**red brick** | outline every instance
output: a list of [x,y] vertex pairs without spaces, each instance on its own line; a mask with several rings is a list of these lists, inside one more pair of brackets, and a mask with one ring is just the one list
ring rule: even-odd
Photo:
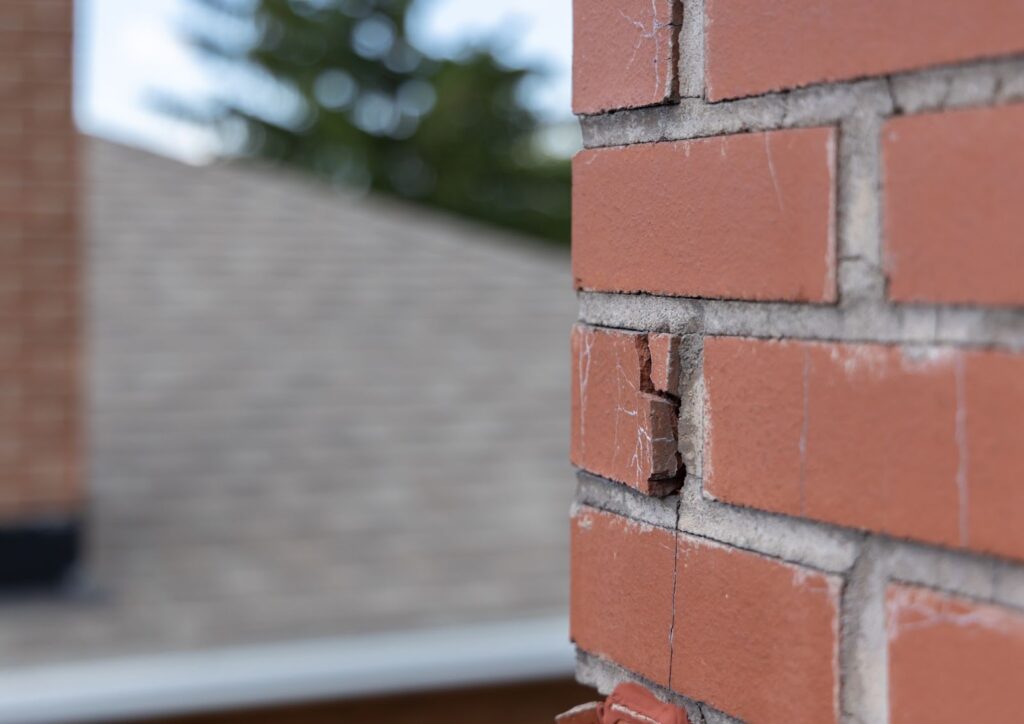
[[800,439],[803,421],[804,352],[797,343],[760,343],[738,338],[707,337],[704,348],[705,406],[706,423],[704,473],[706,491],[718,498],[776,512],[799,515],[802,509]]
[[705,491],[728,502],[941,544],[1024,559],[1024,492],[1018,482],[1024,478],[1024,452],[1020,432],[1024,427],[1024,355],[992,351],[945,351],[916,355],[895,347],[711,337],[705,340],[704,367],[706,396]]
[[650,377],[654,389],[667,394],[678,395],[678,389],[680,376],[679,345],[679,339],[676,335],[654,333],[648,335],[648,344],[651,360],[651,368]]
[[988,724],[1014,724],[1020,721],[1024,706],[1024,614],[1008,609],[905,585],[889,585],[886,598],[889,664],[890,721],[894,724],[958,724],[962,722],[984,722]]
[[[1024,305],[1024,206],[1020,202],[1020,189],[1024,187],[1024,104],[1003,107],[956,111],[891,119],[883,130],[885,249],[890,298],[897,301],[1010,305]],[[1022,4],[1006,3],[1023,9]]]
[[80,304],[76,183],[77,160],[75,135],[71,113],[71,35],[72,3],[68,0],[27,0],[19,3],[0,3],[0,141],[0,285],[0,380],[0,449],[0,517],[9,518],[80,508],[82,500],[78,419]]
[[752,95],[795,86],[904,71],[932,65],[1024,51],[1024,4],[1013,0],[856,0],[706,0],[706,72],[707,96],[712,100]]
[[962,543],[960,498],[966,486],[960,467],[963,444],[958,426],[957,357],[955,352],[929,353],[918,358],[899,348],[870,345],[765,341],[739,338],[708,338],[705,343],[707,492],[725,501],[948,545]]
[[969,548],[1024,559],[1024,441],[1024,356],[997,352],[966,353],[964,379],[965,415],[962,421],[966,444],[969,451],[965,472],[967,535]]
[[679,5],[675,0],[620,0],[611,7],[602,0],[573,0],[573,109],[575,113],[588,114],[610,109],[651,105],[667,101],[674,95],[676,84],[676,48]]
[[570,635],[573,641],[583,650],[607,658],[661,685],[668,685],[669,678],[670,642],[675,551],[675,537],[673,532],[649,526],[612,514],[584,507],[577,512],[572,520],[571,545]]
[[675,602],[676,618],[673,631],[672,689],[748,721],[822,724],[837,721],[839,606],[841,580],[834,576],[680,534]]
[[678,296],[823,302],[835,301],[833,220],[834,216],[834,132],[829,127],[746,134],[679,142],[584,150],[573,160],[573,265],[576,287],[590,290],[652,293]]
[[600,702],[588,702],[574,707],[570,710],[556,716],[555,719],[555,724],[602,724],[601,717],[602,708]]
[[72,3],[67,0],[33,0],[30,4],[31,11],[30,20],[32,28],[58,31],[71,32],[73,23]]
[[955,354],[949,352],[918,360],[899,348],[870,345],[824,345],[807,345],[809,359],[804,466],[805,513],[810,517],[950,545],[960,543],[958,465],[961,457],[956,428]]
[[572,332],[572,410],[571,461],[578,467],[628,485],[648,494],[665,494],[678,487],[681,472],[676,431],[678,409],[674,401],[654,393],[650,375],[651,359],[646,334],[609,330],[577,325]]

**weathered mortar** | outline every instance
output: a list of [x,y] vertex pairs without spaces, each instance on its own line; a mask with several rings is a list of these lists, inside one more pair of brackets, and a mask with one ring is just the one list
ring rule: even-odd
[[[681,362],[679,443],[687,474],[681,494],[657,501],[585,472],[579,472],[576,502],[803,566],[843,575],[839,702],[841,721],[864,724],[889,721],[889,706],[885,590],[890,581],[915,584],[1024,612],[1024,564],[720,503],[702,491],[704,429],[702,352],[704,335],[892,344],[925,350],[946,347],[1024,351],[1024,309],[931,304],[894,305],[889,301],[882,249],[883,231],[881,133],[885,120],[902,115],[1024,101],[1024,57],[974,61],[843,82],[829,83],[716,103],[705,102],[705,2],[687,2],[679,35],[679,103],[580,117],[585,149],[824,125],[837,127],[835,206],[835,248],[839,299],[837,306],[755,302],[580,291],[580,321],[590,325],[647,332],[668,332],[681,335]],[[606,692],[621,680],[638,680],[686,708],[693,722],[733,722],[737,720],[643,680],[611,662],[581,651],[576,665],[579,679]]]
[[577,651],[576,674],[579,681],[595,688],[604,693],[610,692],[620,683],[628,681],[640,683],[658,694],[663,700],[672,702],[686,709],[691,724],[739,724],[738,720],[708,706],[679,695],[665,688],[646,680],[607,660],[581,651]]
[[1024,350],[1024,316],[1018,310],[929,305],[895,306],[870,303],[841,307],[664,297],[641,294],[630,295],[581,292],[579,320],[588,324],[630,330],[669,332],[684,334],[696,324],[701,326],[704,334],[774,338],[816,339],[830,341],[896,343]]
[[823,125],[834,125],[856,113],[874,112],[881,116],[942,110],[1014,101],[1024,99],[1024,57],[960,64],[853,82],[824,84],[736,100],[713,103],[685,94],[678,104],[610,112],[580,117],[584,148],[589,148],[687,139],[726,134]]

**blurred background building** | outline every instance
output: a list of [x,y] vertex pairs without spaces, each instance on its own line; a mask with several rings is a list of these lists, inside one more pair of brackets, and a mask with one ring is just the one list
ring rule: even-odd
[[[570,682],[573,658],[566,627],[567,398],[563,340],[575,313],[568,269],[568,157],[576,142],[568,107],[568,9],[521,3],[518,22],[491,9],[489,27],[473,3],[352,0],[163,0],[151,3],[80,0],[74,26],[70,0],[8,0],[0,10],[0,163],[3,216],[0,220],[0,465],[1,529],[0,720],[142,719],[163,716],[321,720],[442,721],[537,720],[588,698]],[[72,26],[77,27],[77,105],[86,136],[77,137],[71,119]],[[550,58],[548,75],[523,68]]]

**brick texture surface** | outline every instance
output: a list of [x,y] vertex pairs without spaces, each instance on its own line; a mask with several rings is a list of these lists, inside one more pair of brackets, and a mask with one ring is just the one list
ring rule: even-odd
[[1024,24],[1024,5],[1014,0],[978,0],[969,3],[958,0],[858,0],[707,0],[706,78],[708,98],[715,100],[752,95],[820,82],[851,79],[970,59],[1024,51],[1024,36],[1018,31]]
[[972,549],[1024,559],[1024,469],[1024,358],[1019,354],[992,352],[975,352],[966,355],[962,392],[965,405],[963,416],[963,442],[969,454],[964,469],[967,539]]
[[[669,697],[675,696],[703,720],[766,722],[1021,722],[1024,703],[1024,231],[1024,0],[705,0],[682,3],[676,44],[647,43],[646,22],[618,23],[637,9],[577,1],[576,103],[585,149],[573,159],[573,272],[582,314],[573,338],[573,462],[600,477],[580,475],[576,503],[606,510],[624,533],[573,559],[575,607],[589,611],[587,629],[616,644],[578,662],[581,680],[607,686],[619,675],[663,682],[665,649],[658,638],[670,618]],[[665,613],[662,588],[651,596],[596,589],[602,566],[621,579],[626,568],[643,566],[636,579],[673,572],[671,613]],[[623,489],[620,483],[654,494],[651,471],[666,469],[671,444],[652,452],[643,446],[672,425],[681,494],[658,502]],[[633,518],[672,528],[659,536],[676,542],[676,566],[655,556]],[[657,50],[677,54],[677,99],[667,91]],[[593,602],[583,603],[577,576],[588,582]],[[657,666],[637,653],[649,641]],[[660,399],[662,419],[641,403]]]
[[886,272],[890,281],[890,297],[896,301],[1009,305],[1024,305],[1024,208],[1019,200],[1019,190],[1024,187],[1024,104],[1000,107],[927,114],[890,119],[883,132],[884,154]]
[[573,161],[573,269],[577,286],[582,289],[737,299],[830,302],[836,299],[833,231],[834,131],[824,128],[805,129],[582,151]]
[[571,536],[571,556],[573,571],[570,595],[570,624],[572,640],[585,651],[613,660],[658,684],[669,685],[669,671],[675,541],[673,533],[589,508],[581,508],[573,518]]
[[840,579],[762,556],[686,536],[679,536],[675,601],[676,621],[673,629],[672,688],[747,721],[820,724],[837,721],[839,606]]
[[890,585],[886,597],[886,615],[889,663],[890,717],[891,724],[916,724],[920,722],[952,724],[968,721],[1004,724],[1019,722],[1024,706],[1024,614],[1003,607],[980,603],[912,586]]
[[1018,431],[1024,428],[1024,361],[1015,355],[993,352],[913,351],[888,346],[766,341],[741,338],[707,338],[705,346],[706,412],[708,420],[706,490],[724,501],[947,545],[1024,558],[1024,543],[1017,532],[1024,521],[1024,506],[1015,484],[1024,468]]
[[651,105],[666,101],[674,95],[676,84],[676,35],[681,9],[676,0],[622,0],[611,6],[601,0],[573,0],[573,111],[581,114],[594,113],[610,109]]
[[[682,471],[677,448],[677,403],[666,395],[656,392],[652,380],[652,360],[647,335],[586,327],[578,324],[572,332],[572,406],[571,461],[579,467],[650,494],[663,494],[677,488]],[[659,349],[658,378],[662,386],[668,383],[672,367],[664,357],[669,352],[663,340],[655,345]]]
[[64,512],[79,499],[78,367],[79,305],[76,180],[76,143],[71,111],[72,3],[68,0],[11,0],[0,7],[0,167],[5,172],[0,175],[0,518],[19,518],[43,512]]

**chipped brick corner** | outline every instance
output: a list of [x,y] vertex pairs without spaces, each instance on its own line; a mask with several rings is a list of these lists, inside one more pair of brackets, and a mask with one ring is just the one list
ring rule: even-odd
[[571,461],[582,469],[629,486],[647,494],[662,497],[680,488],[685,471],[678,445],[679,389],[679,342],[674,336],[663,334],[645,334],[577,325],[572,331],[572,406]]

